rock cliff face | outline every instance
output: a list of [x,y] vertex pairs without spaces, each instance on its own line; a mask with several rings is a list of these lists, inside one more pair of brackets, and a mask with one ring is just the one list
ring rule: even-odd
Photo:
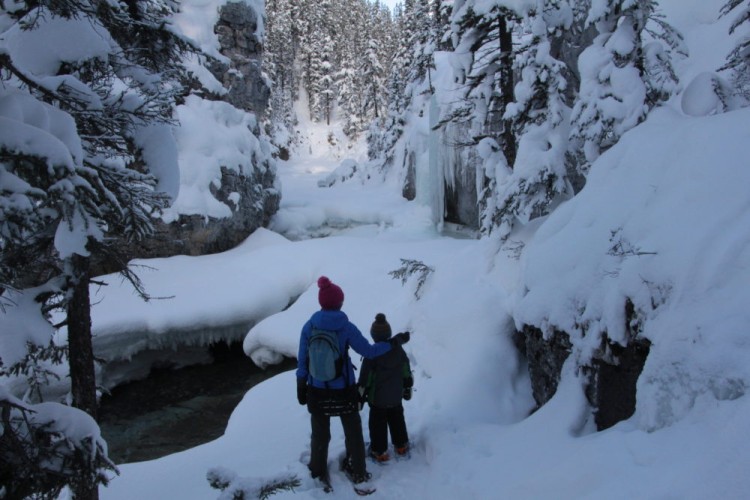
[[245,2],[226,3],[221,9],[215,31],[219,40],[221,53],[231,61],[229,65],[216,64],[212,69],[213,73],[229,92],[225,100],[239,109],[253,112],[260,116],[266,112],[270,96],[270,88],[261,71],[262,43],[257,34],[259,21],[257,12]]
[[[275,174],[270,165],[248,174],[242,174],[226,168],[222,168],[221,188],[211,188],[215,197],[232,208],[233,216],[225,218],[206,218],[202,216],[182,216],[176,221],[170,224],[158,223],[154,236],[140,246],[136,256],[143,258],[162,257],[174,255],[190,255],[195,256],[221,252],[232,248],[240,243],[255,230],[268,224],[272,215],[279,209],[280,193],[273,187]],[[230,194],[239,195],[230,198]]]
[[[280,193],[276,186],[275,166],[271,157],[263,158],[259,156],[253,159],[253,169],[239,173],[236,169],[221,167],[220,187],[211,186],[212,193],[219,201],[228,205],[232,211],[231,217],[216,218],[193,215],[182,215],[175,221],[167,224],[157,220],[154,237],[131,248],[122,247],[127,259],[138,258],[164,257],[181,254],[190,255],[200,255],[225,251],[237,245],[258,228],[267,225],[272,215],[279,209]],[[269,87],[261,72],[262,41],[258,36],[259,15],[247,2],[228,3],[222,7],[215,30],[219,40],[222,54],[228,58],[228,64],[216,61],[210,69],[218,80],[222,82],[228,93],[220,97],[237,108],[261,116],[266,110],[270,93]],[[97,274],[117,271],[117,264],[113,262],[97,264]],[[260,128],[247,131],[258,137],[262,136]]]
[[[578,367],[585,377],[585,396],[593,409],[597,430],[604,430],[633,415],[636,404],[636,383],[643,369],[650,347],[650,342],[646,339],[638,337],[633,327],[629,327],[630,340],[625,347],[605,339],[601,348],[588,364]],[[534,398],[539,408],[551,399],[557,389],[563,365],[573,349],[568,333],[554,330],[546,339],[540,329],[526,324],[522,330],[516,333],[515,344],[527,358]]]

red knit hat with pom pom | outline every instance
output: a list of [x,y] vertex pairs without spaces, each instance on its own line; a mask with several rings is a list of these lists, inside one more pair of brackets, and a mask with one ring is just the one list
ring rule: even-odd
[[317,281],[319,289],[318,299],[322,309],[331,310],[340,310],[343,304],[344,296],[342,289],[338,286],[332,283],[329,278],[322,276]]

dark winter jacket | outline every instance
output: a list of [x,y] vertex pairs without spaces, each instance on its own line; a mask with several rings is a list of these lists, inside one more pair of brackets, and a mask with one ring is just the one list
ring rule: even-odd
[[[357,384],[352,362],[348,354],[348,347],[352,347],[357,353],[366,358],[374,358],[390,351],[391,345],[387,342],[379,342],[373,345],[364,337],[354,324],[349,321],[347,315],[339,310],[320,310],[313,314],[303,327],[301,333],[298,354],[298,362],[296,374],[297,378],[307,380],[308,385],[319,388],[340,389]],[[344,357],[344,364],[341,376],[326,383],[314,379],[309,375],[308,366],[308,347],[309,339],[313,327],[320,329],[337,332],[340,351]]]
[[411,387],[413,382],[409,360],[403,348],[399,345],[384,355],[373,359],[365,359],[362,364],[359,381],[359,385],[365,388],[365,392],[369,405],[380,408],[400,406],[404,388]]

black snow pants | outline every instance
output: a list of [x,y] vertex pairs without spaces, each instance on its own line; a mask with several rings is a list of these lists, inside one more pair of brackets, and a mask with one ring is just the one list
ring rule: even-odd
[[[352,468],[352,473],[356,476],[362,476],[366,475],[365,450],[361,419],[357,408],[356,401],[348,393],[344,396],[347,401],[352,400],[352,405],[340,410],[341,405],[331,400],[325,390],[313,389],[308,392],[308,407],[311,417],[311,454],[309,466],[312,477],[328,478],[328,450],[331,437],[330,428],[330,422],[331,416],[338,416],[341,420],[345,438],[346,453]],[[329,412],[332,402],[335,409]],[[354,396],[356,399],[356,386],[354,386]],[[330,393],[337,393],[333,389]]]
[[385,408],[371,406],[369,415],[370,449],[377,454],[385,453],[388,449],[388,431],[390,430],[391,441],[396,449],[407,445],[409,440],[404,415],[404,410],[403,405],[399,404],[398,406]]

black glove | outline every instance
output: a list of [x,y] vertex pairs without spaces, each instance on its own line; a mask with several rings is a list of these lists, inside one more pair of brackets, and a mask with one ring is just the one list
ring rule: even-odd
[[297,398],[300,405],[305,405],[307,401],[307,384],[305,379],[299,378],[297,380]]
[[392,346],[398,346],[407,343],[410,339],[410,333],[408,332],[402,332],[397,334],[390,339],[390,342]]
[[410,375],[409,377],[405,378],[403,382],[403,387],[406,388],[411,388],[413,385],[413,379]]
[[411,399],[412,395],[412,388],[410,387],[405,387],[403,390],[403,399],[408,401],[409,400]]

